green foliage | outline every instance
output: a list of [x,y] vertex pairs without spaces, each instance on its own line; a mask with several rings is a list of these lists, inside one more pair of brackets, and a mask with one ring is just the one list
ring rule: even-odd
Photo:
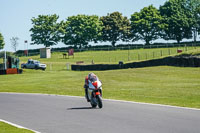
[[186,38],[189,39],[192,37],[192,24],[194,23],[192,18],[192,14],[190,10],[187,8],[186,4],[186,0],[170,0],[166,2],[165,3],[164,5],[160,7],[160,10],[161,14],[165,20],[164,22],[168,25],[166,29],[165,30],[165,34],[164,39],[168,40],[169,39],[177,40],[178,44],[182,39]]
[[36,45],[42,44],[46,47],[53,46],[51,45],[56,45],[59,40],[60,40],[60,36],[59,31],[63,29],[60,28],[59,22],[58,24],[57,21],[59,17],[55,14],[53,15],[39,15],[38,18],[34,18],[30,19],[32,20],[33,27],[29,30],[33,33],[31,35],[33,43],[31,44],[38,44]]
[[103,16],[99,19],[101,20],[103,24],[102,39],[104,41],[108,41],[112,43],[112,46],[115,46],[115,43],[120,40],[127,40],[129,36],[130,24],[130,23],[127,17],[122,16],[122,14],[118,12],[114,12],[110,14],[106,15],[108,16]]
[[99,17],[95,15],[90,16],[86,15],[79,15],[75,16],[72,16],[68,17],[66,22],[64,25],[63,23],[64,35],[62,40],[64,44],[68,45],[72,45],[76,47],[84,47],[88,45],[88,43],[93,41],[96,43],[99,39],[100,35],[101,37],[102,24],[99,20]]
[[197,15],[197,26],[198,24],[197,30],[200,36],[200,6],[196,9]]
[[0,49],[3,49],[5,44],[4,39],[2,34],[0,32]]
[[[6,51],[6,55],[9,56],[13,56],[14,54],[12,52]],[[1,52],[0,53],[0,58],[4,58],[5,54],[5,52],[3,51]],[[2,63],[0,60],[0,65]]]
[[130,21],[131,19],[131,31],[133,39],[133,41],[141,39],[145,41],[147,45],[150,44],[150,41],[158,39],[162,30],[165,26],[162,22],[163,20],[159,12],[156,8],[151,5],[149,7],[145,7],[139,12],[140,13],[136,12],[132,15]]
[[200,0],[186,0],[186,1],[185,5],[187,9],[191,12],[192,18],[192,24],[191,24],[193,32],[194,40],[196,43],[197,32],[198,34],[198,29],[200,29],[200,23],[199,25],[200,18],[200,14],[198,12],[198,8],[200,8]]
[[[162,7],[161,5],[159,10],[152,5],[143,8],[140,12],[136,12],[132,14],[130,20],[121,13],[117,12],[109,13],[105,16],[99,17],[95,15],[90,16],[86,15],[80,15],[72,16],[68,17],[66,21],[61,21],[60,23],[56,23],[59,17],[56,14],[52,15],[39,15],[38,18],[32,18],[33,27],[29,30],[33,33],[31,35],[33,43],[31,44],[42,44],[48,47],[56,44],[60,41],[67,45],[81,48],[83,47],[87,47],[90,42],[107,41],[111,43],[114,47],[117,41],[133,41],[144,40],[148,45],[152,41],[157,39],[162,38],[166,40],[177,40],[178,43],[184,39],[190,39],[194,35],[194,41],[196,41],[197,34],[200,33],[200,0],[167,0]],[[2,49],[2,45],[0,45],[0,49]]]

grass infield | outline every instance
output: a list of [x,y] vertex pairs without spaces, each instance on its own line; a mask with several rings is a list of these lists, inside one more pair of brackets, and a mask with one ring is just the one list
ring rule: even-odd
[[[104,71],[94,71],[98,76],[103,83],[103,98],[123,100],[132,101],[172,105],[186,107],[200,108],[200,68],[181,67],[160,66],[156,67],[151,67],[132,69],[127,69]],[[40,56],[26,57],[20,57],[21,62],[26,62],[28,58],[38,59],[42,62],[47,64],[47,71],[38,70],[34,70],[24,69],[23,74],[13,75],[0,75],[0,92],[11,92],[34,93],[56,94],[67,95],[80,96],[84,96],[84,91],[83,86],[85,77],[90,71],[72,71],[66,69],[66,63],[68,62],[72,64],[79,60],[83,60],[91,58],[90,54],[95,55],[99,52],[84,52],[82,53],[75,53],[75,58],[65,59],[62,58],[62,53],[53,53],[51,59],[39,59]],[[101,62],[100,60],[97,62]]]

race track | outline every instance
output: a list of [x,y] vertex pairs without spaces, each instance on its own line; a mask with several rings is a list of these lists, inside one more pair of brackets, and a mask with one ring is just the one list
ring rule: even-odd
[[84,98],[77,97],[59,96],[50,95],[32,94],[22,94],[0,93],[0,119],[1,119],[44,133],[112,133],[200,133],[200,110],[164,106],[145,104],[115,101],[103,100],[104,107],[101,109],[91,109],[89,102],[88,104]]

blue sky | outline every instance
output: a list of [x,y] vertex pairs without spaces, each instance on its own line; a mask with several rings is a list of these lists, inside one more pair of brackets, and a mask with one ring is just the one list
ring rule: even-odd
[[[97,0],[41,0],[1,0],[0,13],[0,32],[3,34],[5,43],[5,48],[2,50],[13,51],[12,46],[11,48],[10,38],[14,37],[18,37],[20,39],[19,42],[18,50],[23,50],[29,48],[29,49],[42,48],[45,46],[41,45],[29,45],[31,41],[30,33],[29,31],[32,26],[31,22],[31,18],[40,15],[47,15],[56,14],[60,16],[59,21],[64,20],[69,16],[80,14],[92,15],[105,16],[109,13],[116,11],[118,11],[129,18],[135,12],[139,12],[143,7],[148,6],[152,4],[159,9],[159,6],[164,4],[166,0]],[[62,47],[67,45],[60,44],[55,47]],[[28,41],[28,46],[24,44],[24,40]]]

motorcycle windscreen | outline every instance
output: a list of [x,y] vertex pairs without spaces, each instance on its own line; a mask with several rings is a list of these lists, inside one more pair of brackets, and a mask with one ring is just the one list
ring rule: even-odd
[[99,79],[95,76],[92,77],[91,76],[89,80],[92,82],[94,82],[98,80]]

